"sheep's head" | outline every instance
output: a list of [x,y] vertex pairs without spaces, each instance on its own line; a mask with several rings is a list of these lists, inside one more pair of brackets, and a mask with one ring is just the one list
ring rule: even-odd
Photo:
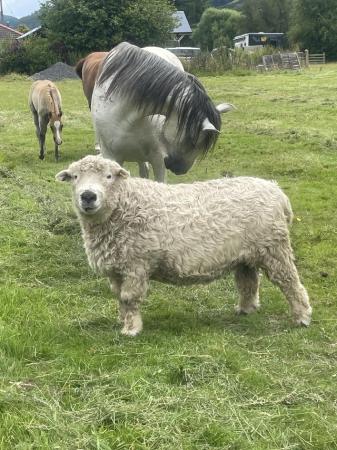
[[73,188],[73,199],[75,207],[80,215],[89,218],[103,218],[110,214],[115,207],[114,202],[115,200],[113,194],[121,180],[128,177],[129,173],[116,162],[97,156],[89,155],[82,159],[73,163],[65,170],[63,170],[56,175],[56,180],[70,182]]

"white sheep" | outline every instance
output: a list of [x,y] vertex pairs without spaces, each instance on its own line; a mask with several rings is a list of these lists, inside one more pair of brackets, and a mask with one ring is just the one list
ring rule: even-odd
[[143,329],[139,305],[146,295],[150,279],[176,284],[204,283],[221,277],[233,270],[240,298],[235,310],[239,313],[250,313],[259,308],[259,268],[263,270],[271,281],[281,289],[289,302],[293,318],[297,324],[309,325],[312,311],[306,290],[299,279],[290,242],[288,227],[293,217],[289,200],[276,183],[256,178],[247,177],[227,178],[190,184],[167,185],[149,180],[129,177],[129,173],[115,162],[98,156],[87,156],[56,175],[57,180],[71,182],[73,187],[73,201],[81,226],[86,252],[90,266],[98,273],[108,277],[112,289],[118,297],[120,316],[123,326],[122,333],[133,337]]

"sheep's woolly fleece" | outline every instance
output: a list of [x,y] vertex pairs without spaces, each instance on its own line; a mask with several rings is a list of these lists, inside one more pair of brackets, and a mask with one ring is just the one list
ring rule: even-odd
[[[78,181],[73,184],[73,196],[82,229],[84,243],[90,266],[99,273],[107,276],[119,298],[121,314],[124,325],[123,332],[132,336],[142,329],[139,302],[145,297],[150,279],[179,284],[206,282],[220,277],[233,269],[240,296],[236,311],[248,313],[259,307],[258,288],[258,269],[263,269],[273,283],[280,287],[290,304],[294,320],[299,324],[309,325],[311,310],[307,293],[298,276],[289,237],[288,225],[291,221],[292,213],[289,200],[276,183],[251,177],[226,178],[190,184],[167,185],[143,179],[132,178],[115,162],[94,156],[89,156],[69,166],[68,174],[79,173]],[[89,188],[101,193],[103,197],[102,209],[95,217],[81,213],[78,208],[80,192]],[[112,179],[105,178],[107,173],[113,173]],[[85,184],[89,178],[90,185]]]

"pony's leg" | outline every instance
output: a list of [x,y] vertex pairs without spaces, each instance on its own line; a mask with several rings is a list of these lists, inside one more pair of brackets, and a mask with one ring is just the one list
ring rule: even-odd
[[150,160],[153,169],[154,175],[154,179],[159,182],[165,182],[166,176],[166,170],[163,157],[159,154],[154,157]]
[[39,120],[38,113],[34,110],[32,108],[32,112],[35,126],[36,131],[36,135],[39,143],[39,147],[41,145],[40,142],[40,131]]
[[55,143],[55,149],[54,147],[55,155],[55,160],[58,161],[60,157],[59,148],[58,144]]
[[142,162],[144,163],[138,163],[139,167],[139,174],[141,178],[149,178],[149,164],[146,162]]
[[96,154],[101,154],[101,147],[98,136],[97,135],[96,130],[95,132],[95,150]]
[[257,268],[250,267],[244,264],[239,264],[235,271],[235,279],[236,283],[240,296],[239,302],[235,307],[235,311],[239,314],[248,314],[258,309],[260,305],[259,298],[259,274]]
[[48,122],[49,121],[48,118],[43,117],[39,117],[39,132],[40,152],[39,157],[42,161],[44,159],[45,155],[45,138],[47,130]]
[[101,147],[98,141],[97,140],[96,138],[95,145],[95,150],[97,155],[99,155],[101,152]]

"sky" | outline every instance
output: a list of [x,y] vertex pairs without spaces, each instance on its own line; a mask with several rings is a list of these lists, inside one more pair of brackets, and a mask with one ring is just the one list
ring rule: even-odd
[[39,9],[40,5],[40,0],[2,0],[3,6],[4,14],[20,18],[28,15]]

